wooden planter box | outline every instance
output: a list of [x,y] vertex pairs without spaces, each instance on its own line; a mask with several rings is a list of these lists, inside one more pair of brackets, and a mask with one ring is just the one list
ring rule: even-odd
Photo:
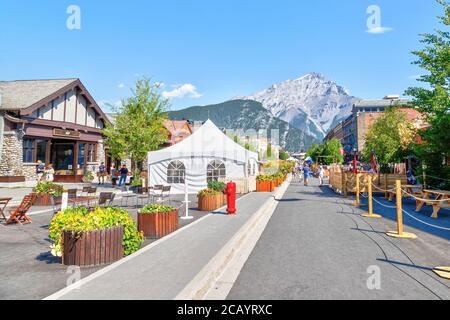
[[63,251],[62,262],[64,265],[89,266],[98,266],[112,263],[121,259],[124,255],[123,244],[123,226],[120,227],[84,232],[78,235],[70,231],[63,231]]
[[208,211],[208,212],[216,210],[222,207],[226,202],[226,196],[222,194],[217,194],[219,195],[198,196],[198,209],[201,211]]
[[179,221],[178,210],[174,210],[173,212],[167,213],[141,214],[143,213],[138,212],[138,230],[143,232],[146,238],[154,239],[158,239],[163,237],[177,230]]
[[258,181],[257,180],[256,185],[257,192],[273,192],[275,187],[275,185],[274,181]]
[[[52,206],[52,196],[48,194],[43,194],[41,195],[37,195],[33,205],[38,206]],[[61,203],[61,197],[55,197],[54,202],[55,200],[55,204]]]

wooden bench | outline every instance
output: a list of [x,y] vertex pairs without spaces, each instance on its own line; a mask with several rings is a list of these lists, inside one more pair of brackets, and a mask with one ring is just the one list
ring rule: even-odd
[[[431,217],[437,219],[440,209],[445,208],[450,208],[450,191],[444,190],[423,190],[423,194],[420,200],[416,198],[416,212],[420,212],[424,205],[429,205],[433,207],[433,212]],[[429,198],[432,197],[434,198]]]

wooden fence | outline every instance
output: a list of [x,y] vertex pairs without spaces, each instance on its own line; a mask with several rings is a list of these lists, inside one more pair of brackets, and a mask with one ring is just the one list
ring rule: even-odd
[[245,194],[256,191],[256,177],[252,176],[254,177],[236,178],[222,178],[218,180],[225,183],[232,181],[236,183],[236,193],[239,194]]
[[[357,175],[351,172],[345,172],[341,166],[333,165],[330,169],[329,173],[330,185],[334,191],[344,195],[356,193],[356,183]],[[360,192],[367,192],[368,175],[372,175],[372,182],[374,186],[373,191],[375,193],[380,193],[384,190],[395,188],[396,180],[401,180],[403,184],[407,184],[407,179],[406,175],[394,174],[381,174],[359,173]]]

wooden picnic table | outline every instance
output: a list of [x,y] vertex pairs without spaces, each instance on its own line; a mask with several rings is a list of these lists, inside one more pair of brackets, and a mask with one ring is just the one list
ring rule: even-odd
[[0,198],[0,213],[3,217],[5,221],[7,220],[6,215],[5,217],[4,211],[8,204],[12,199],[13,198]]
[[[420,197],[422,196],[422,185],[401,185],[402,189],[406,191],[407,193],[415,196]],[[387,190],[389,202],[390,200],[391,202],[396,195],[396,191],[395,189],[393,190]],[[417,189],[420,189],[420,191],[417,191]]]
[[441,208],[450,208],[450,191],[446,190],[423,190],[421,199],[416,199],[416,212],[420,212],[424,205],[431,205],[433,208],[433,213],[431,217],[436,219],[438,218],[438,214]]

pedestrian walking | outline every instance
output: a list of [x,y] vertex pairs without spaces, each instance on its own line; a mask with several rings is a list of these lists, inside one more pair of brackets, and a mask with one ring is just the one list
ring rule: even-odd
[[123,164],[121,169],[120,170],[120,176],[119,185],[120,187],[124,185],[126,183],[126,179],[129,171],[128,170],[126,166],[126,164]]
[[105,167],[104,163],[103,161],[99,167],[98,178],[99,180],[98,185],[104,185],[106,172],[106,165]]
[[305,165],[303,169],[304,185],[304,186],[308,186],[310,173],[310,169],[308,165]]
[[324,181],[324,177],[325,171],[322,165],[320,165],[318,169],[318,174],[320,185],[321,186],[323,186]]
[[119,173],[119,172],[116,168],[114,163],[112,164],[111,165],[110,170],[112,186],[114,187],[116,186]]
[[37,161],[36,170],[36,176],[37,182],[40,182],[44,176],[45,172],[45,164],[40,160]]
[[45,171],[45,180],[51,182],[55,181],[54,180],[54,177],[55,171],[52,164],[50,163],[47,167]]

